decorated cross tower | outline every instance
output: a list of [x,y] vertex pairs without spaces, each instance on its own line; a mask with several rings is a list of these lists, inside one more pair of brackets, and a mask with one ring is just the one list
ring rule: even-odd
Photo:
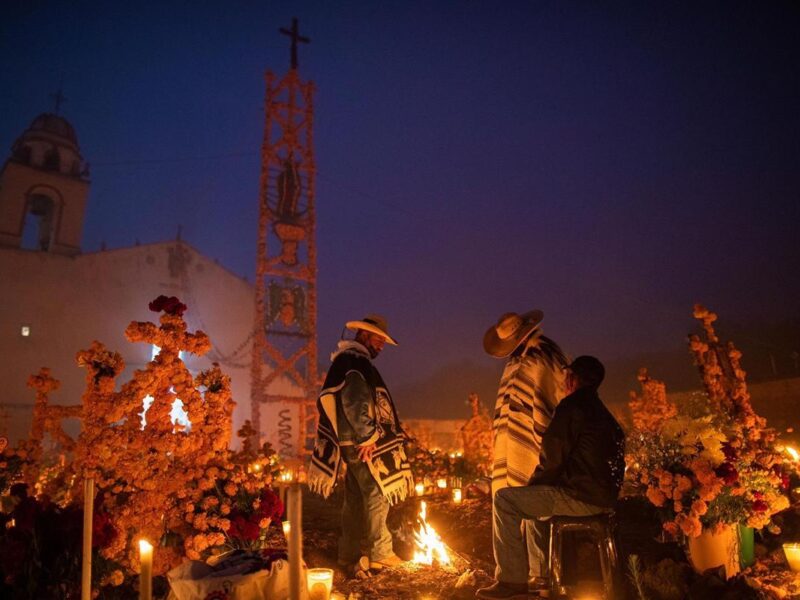
[[270,420],[278,419],[278,451],[285,457],[302,458],[312,435],[316,416],[315,401],[318,383],[317,362],[316,311],[315,168],[313,148],[313,82],[302,82],[298,71],[297,44],[311,41],[299,34],[297,19],[293,19],[291,29],[280,28],[281,33],[291,38],[291,68],[281,79],[269,70],[266,74],[265,125],[263,139],[259,199],[260,206],[257,251],[255,326],[252,367],[252,423],[260,435],[266,433]]

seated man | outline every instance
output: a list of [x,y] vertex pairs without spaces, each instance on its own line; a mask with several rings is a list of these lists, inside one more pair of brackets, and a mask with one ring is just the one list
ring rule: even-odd
[[[487,599],[528,598],[528,564],[521,526],[523,519],[542,519],[557,515],[572,516],[587,516],[601,513],[614,508],[624,474],[624,432],[599,398],[597,390],[604,378],[605,371],[601,361],[589,355],[576,358],[567,368],[566,396],[558,405],[551,423],[543,435],[540,462],[527,486],[500,488],[494,498],[493,548],[496,563],[495,584],[477,591],[477,597]],[[547,589],[541,571],[535,581],[535,588]],[[548,527],[546,522],[536,521],[538,527]],[[543,554],[548,548],[539,548]]]

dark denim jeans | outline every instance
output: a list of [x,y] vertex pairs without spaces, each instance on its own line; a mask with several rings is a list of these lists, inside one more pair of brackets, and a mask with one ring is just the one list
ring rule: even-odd
[[344,503],[342,509],[342,534],[339,540],[338,557],[340,561],[353,562],[363,554],[367,555],[371,561],[382,560],[393,554],[392,537],[386,525],[386,519],[389,508],[389,502],[383,495],[365,463],[359,460],[355,446],[341,446],[342,457],[347,467],[345,478]]

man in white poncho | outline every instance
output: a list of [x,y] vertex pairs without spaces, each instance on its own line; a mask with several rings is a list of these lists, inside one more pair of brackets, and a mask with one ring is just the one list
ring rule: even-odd
[[[542,310],[534,310],[523,314],[505,313],[486,332],[483,341],[485,351],[493,357],[508,358],[499,386],[493,421],[494,434],[492,480],[492,498],[501,488],[526,486],[539,462],[542,437],[552,418],[557,404],[565,395],[565,368],[569,361],[556,343],[542,334],[540,325],[543,318]],[[534,587],[545,584],[539,578],[546,570],[547,559],[537,548],[544,547],[545,526],[534,521],[525,521],[526,535],[531,576],[537,576]],[[540,544],[533,543],[538,537]]]

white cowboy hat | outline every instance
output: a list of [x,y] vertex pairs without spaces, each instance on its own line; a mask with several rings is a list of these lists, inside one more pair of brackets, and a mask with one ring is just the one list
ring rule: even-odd
[[398,345],[397,341],[388,334],[388,326],[386,318],[380,315],[374,314],[369,314],[361,320],[353,321],[348,321],[345,326],[349,329],[356,330],[364,330],[378,335],[384,338],[389,344]]
[[483,339],[483,345],[486,352],[493,356],[501,358],[509,356],[534,330],[541,322],[544,316],[542,310],[533,310],[521,315],[512,312],[501,315],[498,320],[496,325],[491,326],[486,332]]

